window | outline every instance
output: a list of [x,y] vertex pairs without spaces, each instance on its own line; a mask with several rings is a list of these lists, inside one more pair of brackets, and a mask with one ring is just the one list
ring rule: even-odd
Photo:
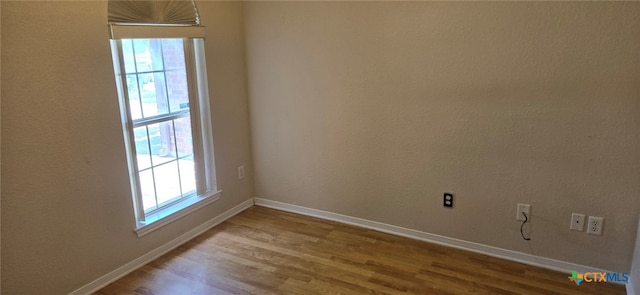
[[[210,117],[204,58],[203,38],[179,37],[174,32],[168,34],[161,32],[163,27],[119,26],[112,28],[112,49],[131,184],[137,223],[136,232],[141,236],[217,199],[220,192],[216,190]],[[153,38],[145,38],[145,31]],[[167,27],[175,29],[181,27]]]

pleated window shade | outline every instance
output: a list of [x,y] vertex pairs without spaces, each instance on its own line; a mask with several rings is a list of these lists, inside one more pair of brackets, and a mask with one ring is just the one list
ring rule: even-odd
[[110,24],[120,24],[125,25],[129,24],[154,25],[169,25],[200,26],[200,21],[196,5],[193,0],[154,1],[118,0],[110,0],[108,3],[108,19]]

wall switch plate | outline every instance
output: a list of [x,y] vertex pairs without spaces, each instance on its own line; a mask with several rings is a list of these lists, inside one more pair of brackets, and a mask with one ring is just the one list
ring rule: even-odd
[[453,194],[451,193],[444,193],[443,198],[443,206],[449,208],[453,208]]
[[597,235],[602,235],[604,218],[603,217],[589,216],[587,226],[587,232],[588,234]]
[[526,204],[518,203],[517,206],[517,214],[516,219],[519,220],[524,221],[525,219],[524,215],[522,214],[525,213],[526,215],[528,220],[531,220],[530,210],[531,206],[530,204]]
[[238,166],[238,179],[243,179],[245,176],[245,170],[244,166]]
[[585,219],[585,215],[584,214],[572,213],[571,217],[570,230],[581,231],[583,231]]

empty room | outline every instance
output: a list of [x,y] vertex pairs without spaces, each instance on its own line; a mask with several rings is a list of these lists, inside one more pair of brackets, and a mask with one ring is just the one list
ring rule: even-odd
[[195,0],[169,1],[1,1],[0,6],[0,197],[0,294],[623,294],[640,294],[640,2],[222,1]]

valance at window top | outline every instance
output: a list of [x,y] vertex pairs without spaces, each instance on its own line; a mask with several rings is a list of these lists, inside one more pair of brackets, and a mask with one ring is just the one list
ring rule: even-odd
[[200,20],[195,2],[196,1],[190,0],[148,1],[130,0],[110,0],[108,4],[108,19],[110,24],[142,24],[175,25],[200,26]]

